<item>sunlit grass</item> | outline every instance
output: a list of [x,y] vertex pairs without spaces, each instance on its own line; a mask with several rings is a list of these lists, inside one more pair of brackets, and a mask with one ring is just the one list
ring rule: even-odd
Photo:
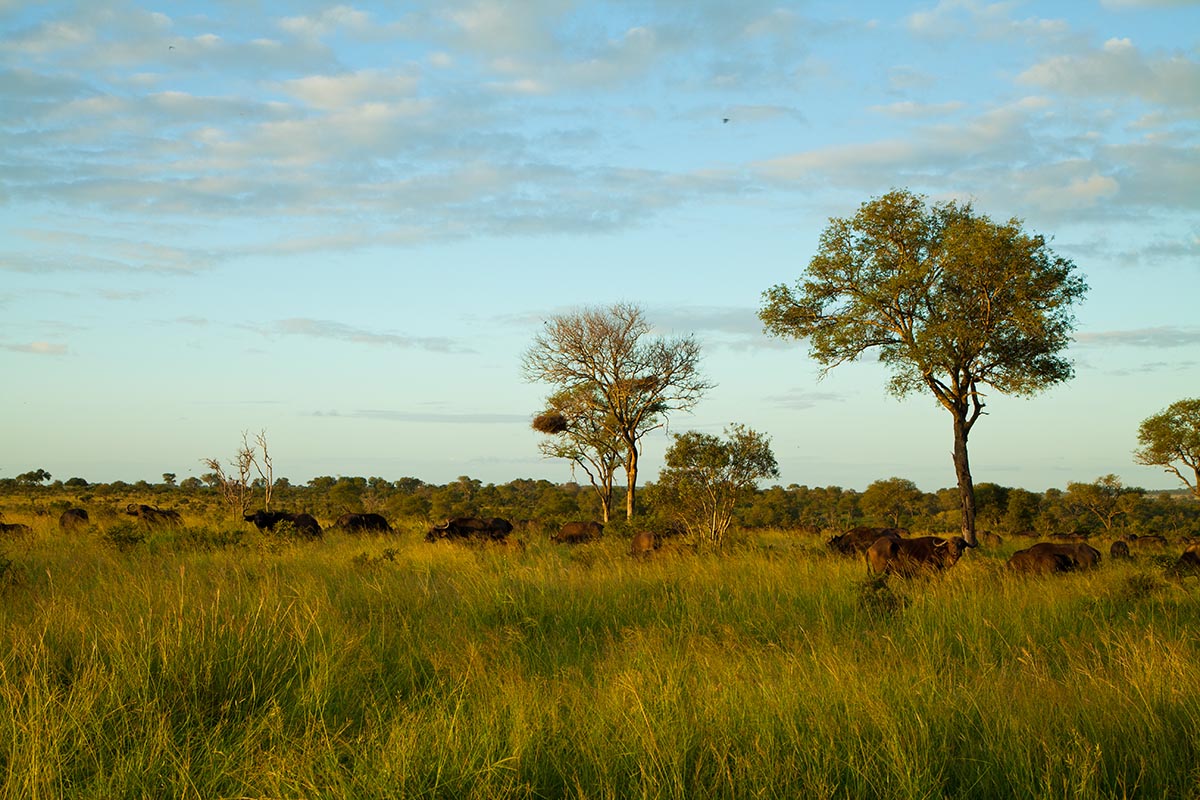
[[0,586],[0,797],[655,797],[1185,797],[1200,794],[1200,590],[1195,579],[1173,580],[1145,561],[1055,578],[1021,579],[1004,573],[1001,557],[974,552],[941,578],[869,584],[863,563],[828,556],[817,539],[746,535],[723,553],[660,552],[644,562],[630,558],[619,540],[568,548],[536,539],[523,551],[424,543],[416,530],[392,538],[331,535],[319,543],[292,544],[234,527],[189,520],[187,529],[122,548],[98,529],[72,538],[47,528],[17,551]]

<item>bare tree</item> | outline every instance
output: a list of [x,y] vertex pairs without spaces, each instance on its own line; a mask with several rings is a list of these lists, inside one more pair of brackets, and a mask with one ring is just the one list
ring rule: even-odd
[[242,444],[233,460],[228,463],[233,471],[227,473],[218,458],[206,458],[201,461],[211,472],[211,482],[215,484],[233,515],[241,517],[247,513],[252,502],[253,488],[251,482],[251,473],[256,472],[264,481],[265,503],[264,507],[268,510],[273,486],[273,464],[267,448],[265,429],[256,436],[256,443],[263,453],[260,460],[254,445],[249,444],[249,435],[247,431],[242,432]]
[[[255,457],[252,450],[252,460],[256,470],[263,481],[264,489],[264,510],[269,510],[274,485],[273,470],[273,463],[268,448],[265,429],[259,432],[256,437],[256,443],[262,457]],[[243,443],[245,446],[245,434],[243,434]]]
[[550,318],[523,357],[523,370],[527,380],[555,385],[560,391],[590,397],[594,412],[607,422],[620,441],[627,479],[626,518],[634,517],[636,492],[641,442],[646,434],[662,426],[671,411],[692,409],[705,391],[713,386],[698,373],[700,349],[692,336],[672,339],[651,336],[652,328],[639,306],[619,302],[608,308],[591,308]]

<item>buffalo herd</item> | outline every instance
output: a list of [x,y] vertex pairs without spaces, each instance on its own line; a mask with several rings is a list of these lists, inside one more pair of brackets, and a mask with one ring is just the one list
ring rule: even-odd
[[[908,577],[942,571],[954,565],[969,546],[962,537],[945,538],[934,536],[909,538],[907,529],[901,528],[858,527],[828,538],[826,547],[836,554],[864,557],[869,574],[883,575],[892,574]],[[1040,542],[1014,552],[1005,563],[1008,570],[1018,574],[1041,575],[1092,570],[1100,565],[1102,558],[1101,551],[1086,543],[1084,535],[1070,534],[1052,537],[1053,541]],[[1109,550],[1110,558],[1116,560],[1132,558],[1133,551],[1159,552],[1170,545],[1164,537],[1158,535],[1133,536],[1113,542]],[[1200,573],[1200,544],[1192,543],[1170,569],[1175,574]],[[1000,538],[984,533],[979,537],[991,547],[999,546]]]
[[[830,537],[825,544],[832,553],[864,559],[869,574],[909,577],[946,571],[958,562],[970,545],[961,537],[920,536],[911,538],[907,529],[896,527],[875,527],[859,526]],[[1007,569],[1016,574],[1041,575],[1086,571],[1097,568],[1103,559],[1100,551],[1086,542],[1085,534],[1053,534],[1046,540],[1016,551],[1004,562]],[[522,541],[508,538],[515,526],[504,518],[455,517],[429,529],[424,537],[427,542],[454,541],[524,546]],[[290,533],[309,539],[322,538],[324,531],[316,519],[308,513],[259,510],[242,517],[262,531],[276,532],[281,523],[287,523]],[[1112,542],[1107,553],[1113,562],[1133,558],[1136,553],[1149,553],[1158,558],[1171,545],[1163,535],[1130,535]],[[344,513],[329,527],[351,534],[371,533],[387,534],[396,533],[385,517],[376,513]],[[179,528],[184,523],[178,511],[130,502],[124,511],[146,528]],[[594,521],[567,521],[548,537],[557,544],[577,545],[601,539],[605,525]],[[1189,543],[1179,559],[1169,567],[1173,574],[1200,574],[1200,543]],[[639,531],[631,535],[629,553],[635,557],[646,557],[659,548],[662,538],[649,531]],[[77,532],[91,525],[87,510],[69,507],[59,516],[58,525],[65,533]],[[0,536],[17,537],[32,535],[32,528],[25,524],[0,522]],[[999,536],[982,532],[978,539],[992,550],[1002,544]]]

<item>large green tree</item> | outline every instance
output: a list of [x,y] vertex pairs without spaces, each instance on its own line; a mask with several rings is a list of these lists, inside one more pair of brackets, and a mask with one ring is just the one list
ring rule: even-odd
[[654,335],[643,311],[634,304],[619,303],[607,308],[592,308],[551,317],[524,356],[522,366],[526,379],[558,386],[558,392],[576,393],[589,399],[598,418],[610,425],[621,443],[626,479],[626,518],[634,517],[641,442],[646,434],[662,426],[671,411],[691,409],[711,385],[699,373],[700,347],[693,337],[667,338]]
[[1071,378],[1074,370],[1060,352],[1068,345],[1074,324],[1071,308],[1088,289],[1071,261],[1055,254],[1041,235],[1025,233],[1016,218],[1000,224],[975,211],[970,203],[944,202],[928,204],[925,197],[903,190],[895,190],[863,204],[852,218],[832,218],[820,237],[819,249],[794,287],[780,284],[766,291],[759,315],[768,333],[784,338],[808,339],[811,356],[824,367],[822,373],[874,350],[891,371],[889,391],[897,397],[928,390],[953,418],[953,457],[961,503],[963,537],[975,545],[975,498],[968,456],[968,437],[984,408],[984,386],[1007,394],[1030,395]]
[[[1139,427],[1138,435],[1139,447],[1133,455],[1137,463],[1149,466],[1160,466],[1177,476],[1199,500],[1200,498],[1200,397],[1173,402],[1167,409],[1144,420]],[[1193,477],[1189,479],[1184,473],[1185,468],[1191,471]]]

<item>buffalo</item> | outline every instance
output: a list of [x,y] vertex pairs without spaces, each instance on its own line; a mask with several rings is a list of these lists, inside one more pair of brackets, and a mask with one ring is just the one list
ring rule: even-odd
[[908,535],[908,530],[901,528],[856,527],[839,535],[833,536],[826,542],[826,546],[835,552],[845,555],[857,555],[866,552],[880,536],[892,539],[900,539]]
[[126,514],[137,517],[138,521],[148,527],[178,527],[182,525],[182,518],[178,511],[171,509],[161,509],[156,506],[141,504],[129,503],[126,509]]
[[20,523],[6,523],[0,522],[0,536],[20,537],[32,535],[32,528],[28,525]]
[[299,534],[307,538],[314,539],[322,537],[323,531],[315,518],[305,512],[297,513],[259,510],[251,514],[244,515],[244,520],[253,523],[260,531],[273,531],[280,522],[289,522]]
[[1075,561],[1065,553],[1054,550],[1027,548],[1016,552],[1008,560],[1007,567],[1016,572],[1028,574],[1044,574],[1068,572],[1075,570]]
[[351,533],[371,532],[392,533],[392,527],[382,515],[375,513],[345,513],[338,518],[334,526]]
[[565,523],[558,532],[550,537],[551,541],[569,544],[580,544],[598,538],[603,534],[604,525],[594,521],[578,521]]
[[1192,543],[1183,552],[1178,560],[1172,568],[1175,573],[1191,573],[1200,572],[1200,544]]
[[893,573],[908,577],[921,573],[944,570],[954,565],[967,547],[966,541],[961,537],[946,539],[934,536],[920,537],[913,539],[893,538],[881,535],[867,548],[865,556],[869,572],[877,574]]
[[1127,540],[1127,544],[1132,551],[1160,551],[1164,549],[1168,546],[1168,542],[1165,537],[1156,534],[1144,535],[1130,534]]
[[429,530],[425,538],[429,543],[442,539],[464,539],[501,540],[506,538],[513,529],[511,522],[501,518],[490,518],[486,519],[466,517],[448,519],[444,525],[434,527]]
[[656,546],[656,542],[654,533],[647,531],[641,531],[634,534],[631,540],[630,551],[630,555],[634,557],[645,557],[649,556]]
[[59,516],[59,525],[62,530],[68,532],[75,531],[88,525],[90,521],[88,513],[85,509],[79,508],[68,508]]
[[1127,542],[1122,540],[1117,540],[1112,542],[1110,549],[1110,556],[1113,560],[1128,559],[1132,558],[1131,552]]
[[1088,570],[1097,567],[1101,560],[1101,554],[1096,548],[1081,542],[1040,542],[1025,549],[1035,554],[1050,553],[1060,554],[1071,561],[1073,570]]

